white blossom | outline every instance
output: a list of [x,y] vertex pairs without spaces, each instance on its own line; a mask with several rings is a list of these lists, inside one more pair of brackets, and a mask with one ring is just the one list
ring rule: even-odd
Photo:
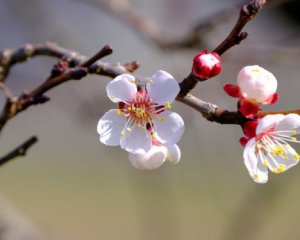
[[184,123],[181,117],[176,113],[170,111],[172,103],[175,99],[180,90],[179,85],[175,79],[167,72],[160,70],[152,75],[146,83],[139,82],[143,85],[136,85],[136,80],[134,76],[129,74],[124,74],[120,75],[110,82],[106,88],[108,97],[114,102],[118,104],[118,108],[110,110],[99,120],[97,130],[100,136],[100,141],[105,144],[111,146],[116,146],[120,145],[122,149],[132,153],[141,154],[146,154],[155,149],[153,146],[159,146],[162,144],[176,144],[182,136],[184,131]]
[[260,120],[256,129],[256,136],[250,139],[245,146],[243,155],[245,164],[253,180],[258,183],[264,183],[268,181],[268,169],[274,173],[281,173],[298,164],[300,157],[299,155],[290,144],[290,142],[300,143],[294,135],[297,135],[300,128],[300,116],[296,114],[292,114],[284,115],[278,114],[276,115],[267,115]]

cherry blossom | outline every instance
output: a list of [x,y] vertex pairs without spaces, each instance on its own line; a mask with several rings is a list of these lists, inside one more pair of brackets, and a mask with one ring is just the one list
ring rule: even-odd
[[143,154],[146,159],[162,145],[167,144],[173,145],[177,143],[183,135],[184,129],[184,123],[182,118],[176,113],[170,111],[172,103],[175,99],[180,90],[179,85],[175,79],[167,72],[160,70],[151,75],[153,76],[144,81],[137,80],[132,74],[123,74],[118,76],[109,83],[106,88],[108,97],[114,102],[118,104],[118,108],[110,110],[100,119],[97,126],[97,130],[100,136],[100,141],[105,144],[111,146],[116,146],[120,145],[122,149],[135,154]]
[[233,97],[239,98],[239,111],[246,117],[250,118],[256,115],[259,109],[259,106],[263,104],[273,104],[277,101],[279,96],[276,92],[277,88],[277,80],[272,73],[257,65],[252,66],[247,66],[241,69],[237,77],[237,85],[228,84],[224,86],[224,89],[227,94]]
[[266,183],[268,180],[268,169],[274,173],[282,173],[299,163],[300,156],[289,143],[291,142],[300,143],[294,135],[297,135],[300,128],[300,116],[296,114],[290,114],[286,115],[279,114],[275,115],[268,115],[259,120],[255,132],[255,136],[249,139],[245,146],[243,155],[245,164],[253,180],[258,183]]
[[193,60],[193,65],[192,70],[194,75],[199,78],[204,79],[212,78],[213,77],[217,75],[221,72],[222,68],[221,60],[218,54],[214,52],[209,53],[207,50],[203,50],[203,51],[196,55]]

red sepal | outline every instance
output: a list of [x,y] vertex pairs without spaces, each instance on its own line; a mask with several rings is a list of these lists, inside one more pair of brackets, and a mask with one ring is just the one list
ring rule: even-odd
[[257,114],[259,110],[259,105],[251,101],[245,99],[241,99],[243,100],[240,100],[239,109],[240,113],[245,117],[248,118],[252,118],[257,115]]
[[210,78],[211,78],[218,75],[221,71],[222,70],[222,66],[221,62],[216,64],[215,64],[210,73]]
[[266,100],[265,104],[270,104],[270,105],[274,104],[278,101],[279,97],[279,94],[278,93],[274,93],[270,98]]
[[241,137],[239,141],[242,146],[245,147],[245,146],[249,140],[249,138],[245,137]]
[[229,84],[225,84],[223,88],[226,93],[230,96],[235,98],[239,98],[241,96],[240,89],[237,85]]
[[243,126],[243,131],[246,136],[246,137],[251,138],[255,137],[256,135],[256,130],[258,123],[258,121],[256,120],[252,121],[250,121],[246,122]]

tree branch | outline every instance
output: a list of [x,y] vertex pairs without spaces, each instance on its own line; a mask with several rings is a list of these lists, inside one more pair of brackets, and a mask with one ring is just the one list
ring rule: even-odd
[[[235,25],[230,33],[222,43],[212,51],[221,55],[223,54],[232,47],[238,44],[248,36],[248,32],[242,32],[243,27],[251,20],[252,20],[261,9],[266,3],[266,0],[254,0],[249,3],[242,6],[239,17]],[[187,77],[180,82],[181,90],[178,97],[183,97],[187,95],[193,88],[195,88],[198,82],[207,80],[209,79],[202,79],[198,78],[191,72]]]
[[243,32],[242,30],[246,24],[256,16],[256,15],[262,8],[266,3],[266,0],[257,0],[253,1],[249,2],[251,3],[246,4],[241,8],[239,17],[235,25],[232,30],[223,42],[217,47],[213,50],[215,52],[221,55],[227,51],[227,50],[236,45],[240,44],[240,42],[246,38],[247,38],[248,34],[247,32]]
[[23,48],[15,49],[6,49],[0,53],[0,67],[3,71],[0,75],[0,84],[2,81],[2,89],[4,86],[4,82],[12,66],[25,61],[36,56],[49,56],[58,58],[68,63],[69,66],[74,66],[70,71],[65,72],[64,66],[60,73],[57,69],[59,63],[54,66],[54,67],[49,78],[39,86],[29,93],[23,94],[17,98],[7,98],[7,100],[0,116],[0,132],[7,122],[9,120],[17,114],[30,106],[47,102],[49,98],[43,94],[49,90],[69,80],[79,80],[88,74],[95,74],[113,77],[120,75],[120,74],[135,71],[140,65],[135,61],[124,65],[118,64],[115,65],[99,61],[98,60],[112,53],[112,49],[108,45],[104,47],[95,55],[88,59],[86,57],[75,52],[61,47],[53,43],[47,43],[45,44],[26,44]]
[[212,103],[206,102],[190,94],[186,95],[188,96],[182,97],[177,97],[176,100],[185,104],[189,106],[199,112],[200,112],[203,117],[209,121],[214,122],[216,122],[222,124],[233,124],[242,125],[249,120],[242,116],[242,115],[235,111],[230,111],[220,108]]
[[11,151],[11,152],[4,156],[5,157],[0,158],[0,166],[1,166],[11,160],[17,157],[21,156],[25,156],[28,149],[34,145],[38,140],[36,136],[33,136],[27,140],[15,149]]

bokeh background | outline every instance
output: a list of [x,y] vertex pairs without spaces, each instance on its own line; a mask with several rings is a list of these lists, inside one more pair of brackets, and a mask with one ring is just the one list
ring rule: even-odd
[[[167,163],[155,171],[148,172],[135,170],[129,163],[127,153],[118,148],[106,147],[99,142],[96,127],[98,120],[113,105],[106,96],[105,87],[109,79],[101,76],[88,76],[84,80],[64,84],[48,92],[51,101],[43,105],[30,108],[9,122],[1,134],[0,155],[4,154],[34,134],[39,136],[40,142],[30,149],[26,158],[17,159],[0,168],[0,195],[13,206],[40,231],[37,239],[61,240],[66,239],[151,240],[181,240],[186,239],[227,240],[252,239],[261,240],[300,239],[299,221],[300,217],[300,168],[296,167],[283,174],[277,175],[270,174],[270,182],[264,185],[255,184],[249,176],[242,159],[242,149],[238,141],[242,134],[239,126],[221,125],[208,122],[197,112],[180,103],[174,104],[174,109],[183,116],[187,130],[179,144],[182,151],[182,161],[176,165]],[[111,44],[115,53],[104,60],[113,63],[137,60],[142,64],[137,74],[149,76],[158,69],[164,69],[180,80],[190,72],[192,58],[200,49],[163,51],[148,39],[144,38],[125,23],[99,5],[83,0],[0,0],[0,49],[19,47],[27,43],[51,41],[90,57],[105,44]],[[222,85],[234,82],[239,69],[246,65],[258,64],[273,72],[278,79],[280,99],[278,104],[263,109],[272,110],[283,110],[299,108],[300,35],[297,14],[299,2],[283,4],[284,1],[269,1],[277,4],[265,8],[246,28],[251,34],[241,45],[233,48],[223,56],[223,71],[217,78],[200,84],[193,92],[196,96],[225,108],[234,110],[236,102],[222,91]],[[131,0],[131,5],[142,14],[155,20],[167,39],[180,39],[189,32],[196,22],[211,18],[224,9],[231,9],[242,1],[192,0]],[[28,62],[15,66],[8,79],[8,85],[17,94],[35,87],[45,79],[56,60],[45,57],[36,57]],[[203,48],[212,49],[220,43],[231,29],[238,15],[238,8],[203,35]],[[33,239],[24,234],[20,239]],[[2,203],[2,208],[6,209],[7,203]],[[1,107],[5,100],[1,95]]]

